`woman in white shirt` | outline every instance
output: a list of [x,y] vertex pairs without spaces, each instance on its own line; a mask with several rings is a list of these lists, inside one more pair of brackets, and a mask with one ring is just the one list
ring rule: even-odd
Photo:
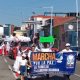
[[20,61],[20,66],[19,70],[20,68],[21,80],[24,80],[24,75],[26,71],[26,67],[28,66],[31,67],[31,66],[27,64],[27,60],[25,59],[26,57],[25,53],[24,55],[23,53],[22,58]]

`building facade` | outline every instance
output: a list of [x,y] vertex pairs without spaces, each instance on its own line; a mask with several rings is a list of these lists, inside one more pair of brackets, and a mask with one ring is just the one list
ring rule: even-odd
[[[54,34],[56,35],[56,38],[59,40],[57,42],[58,43],[58,47],[59,49],[62,50],[63,48],[65,48],[65,45],[66,43],[70,43],[71,44],[71,48],[75,48],[75,49],[78,49],[76,48],[77,47],[77,23],[76,23],[76,18],[74,17],[69,19],[66,19],[65,22],[62,23],[63,24],[58,25],[54,28],[55,33]],[[80,36],[79,36],[79,33],[80,33],[80,21],[78,22],[78,47],[80,47]],[[57,33],[56,33],[56,30],[58,30]],[[55,34],[56,33],[56,34]]]
[[[56,47],[59,48],[59,50],[62,50],[63,48],[65,48],[65,45],[67,42],[71,44],[71,47],[76,47],[77,46],[77,43],[76,42],[77,42],[77,22],[76,22],[76,17],[75,16],[54,16],[52,18],[53,19],[53,25],[52,26],[54,26],[52,27],[52,33],[55,38],[54,47]],[[33,23],[27,22],[26,24],[29,26],[30,25],[30,28],[31,28],[30,30],[32,29],[33,32],[33,34],[37,32],[40,34],[40,36],[49,36],[50,35],[50,24],[52,23],[50,21],[51,20],[51,16],[45,16],[45,15],[36,15],[36,16],[31,16],[31,19],[30,20],[33,21]],[[79,19],[79,22],[78,22],[79,26],[78,26],[79,28],[78,28],[78,33],[80,33],[80,19]],[[78,34],[78,41],[79,43],[78,46],[80,47],[80,35]],[[33,27],[31,28],[31,26]],[[32,24],[32,25],[29,24]],[[31,34],[32,35],[32,34]]]
[[11,36],[9,35],[13,34],[14,30],[18,30],[14,28],[16,28],[18,27],[12,24],[4,24],[3,27],[3,33],[4,31],[3,35],[7,36]]

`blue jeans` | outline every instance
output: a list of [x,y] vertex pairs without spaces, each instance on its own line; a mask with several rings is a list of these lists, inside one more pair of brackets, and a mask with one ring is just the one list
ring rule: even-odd
[[23,75],[25,74],[26,70],[26,66],[20,66],[20,74]]

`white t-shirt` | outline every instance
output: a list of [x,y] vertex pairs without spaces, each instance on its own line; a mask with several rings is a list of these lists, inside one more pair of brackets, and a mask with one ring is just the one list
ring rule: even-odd
[[10,37],[11,41],[16,41],[14,42],[19,41],[17,37],[16,36],[12,36]]
[[67,50],[68,49],[64,49],[60,52],[64,53],[62,52],[73,52],[71,49]]
[[8,41],[6,47],[7,51],[11,50],[10,49],[10,45]]
[[62,54],[65,52],[73,52],[71,49],[67,50],[68,49],[63,49],[63,50],[59,52]]
[[28,60],[24,59],[25,60],[21,59],[20,64],[22,66],[26,66],[27,62],[27,61]]
[[22,60],[22,56],[17,56],[15,62],[14,61],[14,66],[13,67],[16,72],[20,71],[19,70],[20,62]]
[[35,47],[35,52],[37,52],[41,50],[37,47]]
[[42,47],[41,52],[52,52],[50,48],[43,48]]
[[28,54],[29,59],[32,51],[29,51]]
[[[30,58],[32,51],[30,50],[29,49],[28,56]],[[36,50],[40,50],[39,51],[41,50],[36,47],[34,51],[35,52],[39,52]]]

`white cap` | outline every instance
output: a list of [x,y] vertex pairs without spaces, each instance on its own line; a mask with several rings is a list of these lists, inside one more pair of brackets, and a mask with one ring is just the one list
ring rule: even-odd
[[70,46],[69,42],[68,44],[67,42],[65,46]]
[[22,54],[23,57],[26,57],[26,54]]

